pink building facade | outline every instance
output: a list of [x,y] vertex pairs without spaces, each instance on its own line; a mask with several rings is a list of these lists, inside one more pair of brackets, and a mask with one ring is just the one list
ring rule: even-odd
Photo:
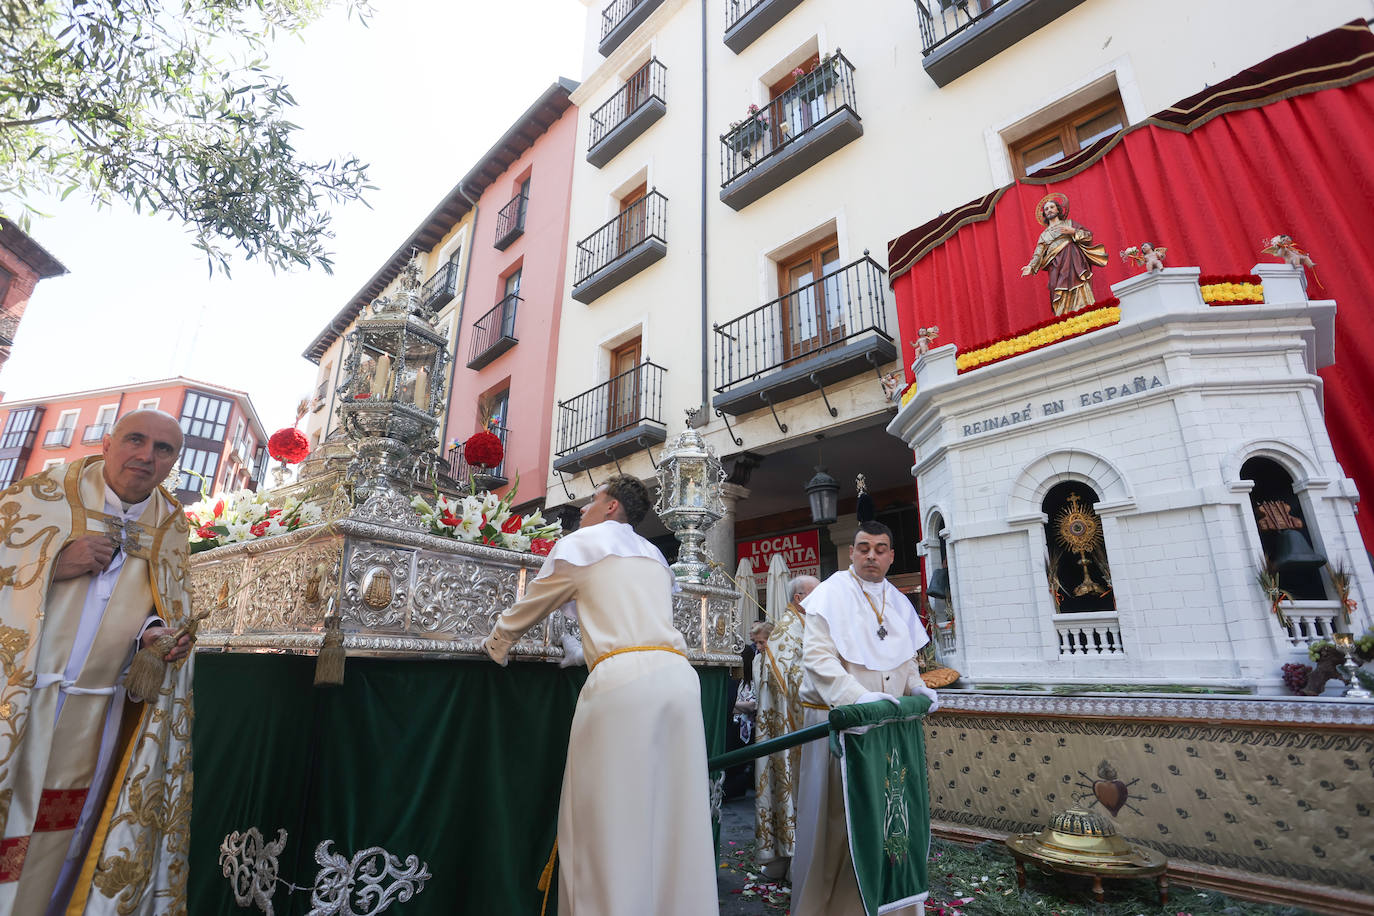
[[463,311],[455,350],[446,441],[452,469],[466,477],[460,444],[490,420],[506,444],[506,457],[497,475],[519,485],[516,505],[529,508],[544,505],[552,442],[554,378],[569,225],[571,179],[576,142],[577,111],[568,97],[577,84],[562,79],[548,88],[472,171],[484,185],[477,208]]

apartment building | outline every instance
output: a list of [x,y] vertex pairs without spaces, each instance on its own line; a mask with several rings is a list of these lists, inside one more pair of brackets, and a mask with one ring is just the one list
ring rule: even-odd
[[0,368],[8,360],[19,326],[30,297],[39,281],[67,273],[67,269],[29,235],[9,220],[0,217]]
[[104,439],[120,416],[137,409],[157,409],[178,417],[186,441],[177,463],[179,474],[174,494],[184,505],[200,500],[202,491],[212,494],[241,489],[255,490],[261,485],[268,463],[267,434],[247,393],[183,377],[174,378],[4,402],[0,407],[0,487],[58,464],[101,453]]
[[[661,443],[675,435],[688,409],[729,469],[732,514],[714,528],[713,550],[728,563],[786,535],[818,538],[822,568],[840,567],[854,527],[855,477],[864,473],[879,516],[898,531],[897,579],[905,588],[919,587],[918,520],[909,449],[883,430],[895,410],[879,380],[912,360],[914,350],[900,333],[884,255],[888,240],[1146,118],[1164,106],[1334,24],[1369,14],[1367,1],[1298,6],[1273,0],[1249,5],[1242,17],[1228,4],[1162,3],[1143,16],[1109,0],[870,0],[861,12],[839,0],[612,0],[591,5],[585,35],[585,74],[573,100],[582,111],[573,179],[569,274],[555,390],[557,439],[549,490],[571,501],[587,499],[598,480],[618,469],[649,479]],[[840,483],[839,521],[819,529],[807,508],[805,485],[820,464]],[[1029,252],[1007,252],[1007,270],[1017,270]]]

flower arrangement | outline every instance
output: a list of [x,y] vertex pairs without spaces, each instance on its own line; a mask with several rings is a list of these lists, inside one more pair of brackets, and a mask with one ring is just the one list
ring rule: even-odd
[[1204,302],[1210,305],[1233,305],[1264,304],[1264,294],[1261,278],[1253,274],[1237,274],[1233,275],[1201,275],[1198,280]]
[[562,533],[561,525],[556,522],[550,523],[537,511],[527,517],[512,513],[512,503],[519,481],[502,498],[489,492],[455,499],[436,493],[432,503],[417,495],[411,500],[412,507],[435,535],[488,546],[546,556]]
[[1059,316],[1000,340],[985,342],[956,357],[956,365],[959,373],[987,365],[1118,323],[1120,319],[1119,299],[1112,297],[1092,308],[1075,313],[1067,317]]
[[738,129],[743,125],[751,125],[744,133],[756,133],[759,137],[769,126],[767,114],[762,112],[757,104],[750,104],[747,109],[747,115],[746,119],[731,121],[730,129],[722,139]]
[[292,426],[278,430],[272,434],[268,441],[268,451],[271,457],[285,464],[293,464],[298,463],[307,457],[310,450],[308,441],[304,434]]
[[463,457],[469,466],[490,469],[500,465],[504,456],[504,449],[499,437],[488,430],[482,430],[470,437],[463,445]]
[[323,513],[318,506],[289,497],[278,507],[269,506],[267,493],[240,490],[212,500],[206,496],[184,510],[191,529],[189,537],[191,554],[221,546],[282,534],[323,521]]

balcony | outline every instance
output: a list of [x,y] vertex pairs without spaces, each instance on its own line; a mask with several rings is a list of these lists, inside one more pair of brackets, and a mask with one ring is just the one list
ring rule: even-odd
[[1079,4],[1084,0],[915,0],[922,40],[924,68],[936,85],[942,87],[1005,50]]
[[104,436],[112,429],[112,424],[90,424],[84,428],[81,440],[82,444],[88,445],[102,443]]
[[897,349],[886,328],[887,312],[885,271],[867,256],[725,324],[716,326],[715,378],[719,384],[712,406],[734,416],[772,405],[888,364],[897,358]]
[[719,199],[739,211],[864,134],[857,110],[852,65],[837,51],[777,98],[721,136],[722,150],[722,188]]
[[1126,657],[1118,617],[1116,612],[1080,612],[1076,613],[1056,614],[1053,619],[1058,641],[1058,655],[1093,657]]
[[528,196],[522,193],[517,195],[498,212],[494,247],[503,251],[523,234],[528,204]]
[[663,0],[613,0],[602,13],[602,25],[598,51],[603,57],[608,56],[641,24],[660,6]]
[[726,0],[726,25],[723,37],[724,43],[737,55],[800,4],[803,0]]
[[[509,482],[504,470],[504,458],[497,467],[490,469],[473,468],[464,459],[462,446],[448,450],[447,462],[449,476],[466,488],[470,481],[474,481],[479,489],[492,490],[504,486]],[[501,441],[504,450],[508,443],[508,428],[494,425],[491,429]]]
[[482,368],[519,342],[515,335],[515,323],[518,303],[522,300],[517,294],[510,294],[475,322],[467,367],[474,370]]
[[557,458],[552,467],[559,472],[573,473],[607,463],[666,440],[666,430],[661,415],[664,368],[646,360],[638,366],[566,401],[559,401]]
[[436,311],[451,302],[455,296],[458,282],[458,264],[451,261],[444,264],[425,282],[421,290],[420,302],[423,307]]
[[652,59],[639,70],[606,102],[591,115],[587,161],[600,169],[666,113],[666,67],[656,59]]
[[577,244],[577,261],[572,298],[586,305],[666,255],[666,197],[655,190],[623,210],[616,216]]
[[311,408],[312,412],[317,412],[326,406],[328,399],[328,391],[329,383],[327,380],[320,383],[311,404]]
[[74,427],[52,429],[45,434],[43,440],[43,447],[51,449],[67,448],[71,446],[74,435]]

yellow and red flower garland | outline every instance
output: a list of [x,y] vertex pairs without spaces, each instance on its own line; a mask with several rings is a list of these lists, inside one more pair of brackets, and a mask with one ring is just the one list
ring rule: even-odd
[[1264,294],[1261,278],[1253,274],[1247,275],[1201,275],[1198,280],[1204,302],[1210,305],[1235,305],[1264,304]]
[[985,343],[957,356],[956,365],[960,373],[991,364],[1105,327],[1118,323],[1121,315],[1118,298],[1112,297],[1091,309],[1078,312],[1066,317],[1057,316],[1053,319],[1022,331],[1010,337]]

